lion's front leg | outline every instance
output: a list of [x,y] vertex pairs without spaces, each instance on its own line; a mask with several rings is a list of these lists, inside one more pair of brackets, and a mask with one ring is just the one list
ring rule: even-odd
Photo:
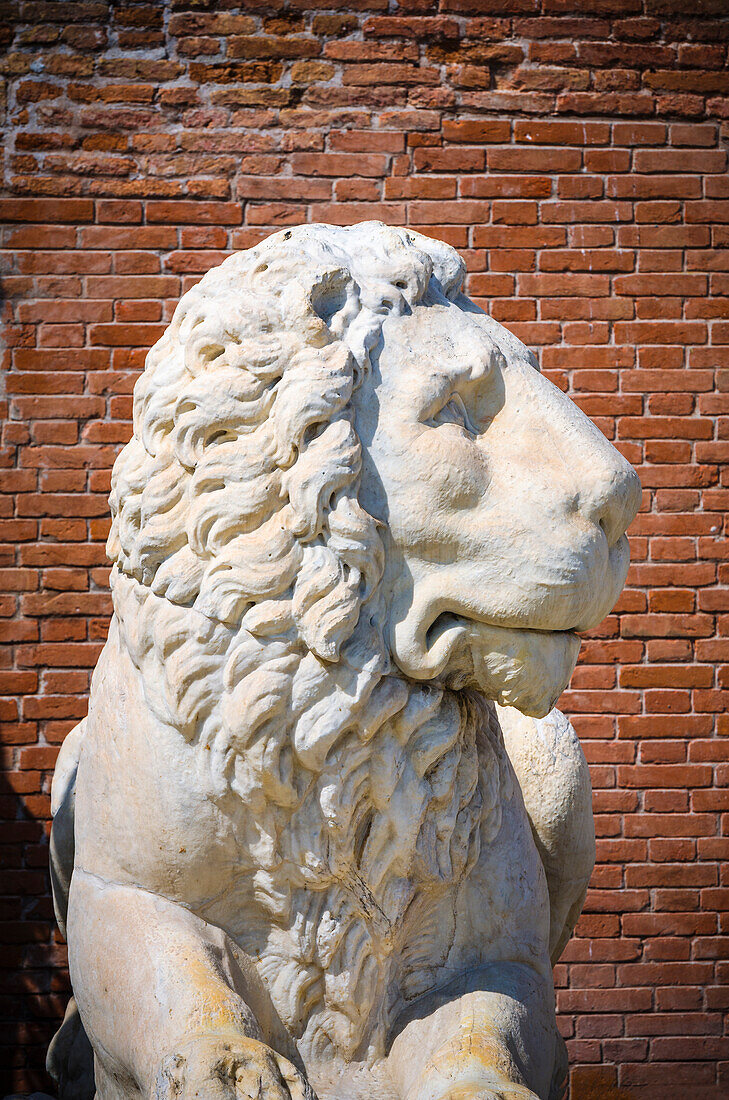
[[166,899],[134,887],[115,885],[76,869],[70,891],[68,934],[71,977],[84,1025],[95,1052],[98,1100],[172,1100],[245,1100],[258,1096],[279,1100],[309,1100],[312,1096],[295,1045],[278,1018],[252,963],[223,932]]
[[535,843],[546,874],[550,906],[550,957],[554,966],[562,953],[580,915],[595,861],[595,836],[589,768],[576,733],[569,720],[559,710],[553,709],[542,720],[528,717],[509,707],[496,706],[497,713],[507,752],[520,786]]
[[563,1046],[553,1021],[553,991],[550,984],[528,966],[504,962],[492,964],[460,977],[456,982],[427,999],[420,1012],[405,1025],[392,1045],[389,1060],[405,1100],[556,1100],[561,1094],[560,1083]]
[[152,1100],[315,1100],[313,1093],[299,1070],[279,1053],[263,1043],[234,1036],[203,1035],[181,1044],[160,1063],[153,1083]]

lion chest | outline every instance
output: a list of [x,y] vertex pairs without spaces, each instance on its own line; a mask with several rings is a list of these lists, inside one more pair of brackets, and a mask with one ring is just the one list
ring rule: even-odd
[[[120,814],[121,835],[108,848],[149,888],[176,899],[228,932],[257,963],[281,1018],[298,1039],[354,1056],[381,1042],[396,1006],[427,991],[448,959],[455,936],[454,897],[476,863],[480,848],[499,827],[504,753],[493,711],[480,697],[407,684],[397,677],[384,677],[367,695],[346,684],[335,707],[328,681],[321,682],[321,719],[311,710],[299,719],[264,707],[265,723],[244,721],[251,711],[224,701],[192,738],[164,720],[155,680],[140,660],[135,670],[125,653],[124,659],[101,662],[93,695],[101,729],[108,730],[94,772],[108,771],[107,795],[112,796],[114,774],[134,776],[133,814]],[[326,749],[317,758],[311,747],[326,733]],[[129,834],[140,837],[133,853]],[[118,647],[114,630],[109,646]],[[245,698],[255,698],[248,684]]]
[[456,941],[457,907],[454,900],[477,861],[482,844],[499,828],[501,776],[499,762],[488,740],[482,746],[474,728],[471,736],[456,737],[428,773],[414,754],[403,754],[401,746],[379,746],[367,754],[367,782],[353,763],[337,780],[330,771],[312,784],[306,800],[288,819],[288,828],[276,829],[272,807],[254,824],[258,835],[250,850],[269,853],[272,865],[255,870],[256,894],[266,913],[256,936],[244,931],[245,949],[254,954],[281,1017],[299,1041],[315,1054],[337,1051],[345,1058],[368,1058],[383,1048],[389,1024],[403,1005],[432,988]]

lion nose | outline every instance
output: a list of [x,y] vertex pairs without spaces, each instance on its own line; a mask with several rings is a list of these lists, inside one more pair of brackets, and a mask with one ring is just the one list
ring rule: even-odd
[[593,469],[587,477],[587,484],[579,489],[579,510],[593,523],[602,528],[609,546],[614,546],[625,532],[637,513],[641,502],[641,485],[636,473],[617,451],[610,447],[610,453],[599,470]]

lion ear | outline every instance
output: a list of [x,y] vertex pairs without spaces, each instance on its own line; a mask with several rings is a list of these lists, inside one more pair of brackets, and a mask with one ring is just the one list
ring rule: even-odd
[[304,547],[302,564],[295,584],[292,604],[293,616],[300,635],[307,647],[319,658],[331,662],[339,661],[341,647],[351,635],[357,623],[361,605],[359,590],[360,577],[357,570],[347,570],[338,556],[325,546],[318,545]]

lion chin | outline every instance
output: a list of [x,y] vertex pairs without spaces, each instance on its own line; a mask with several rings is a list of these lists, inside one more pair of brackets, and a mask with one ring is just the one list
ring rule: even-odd
[[427,646],[407,645],[402,633],[395,632],[394,656],[400,668],[415,680],[437,679],[453,690],[473,689],[503,706],[513,707],[526,715],[541,718],[548,714],[567,685],[574,669],[580,646],[580,639],[574,632],[513,629],[465,619],[454,614],[442,614],[427,633]]

